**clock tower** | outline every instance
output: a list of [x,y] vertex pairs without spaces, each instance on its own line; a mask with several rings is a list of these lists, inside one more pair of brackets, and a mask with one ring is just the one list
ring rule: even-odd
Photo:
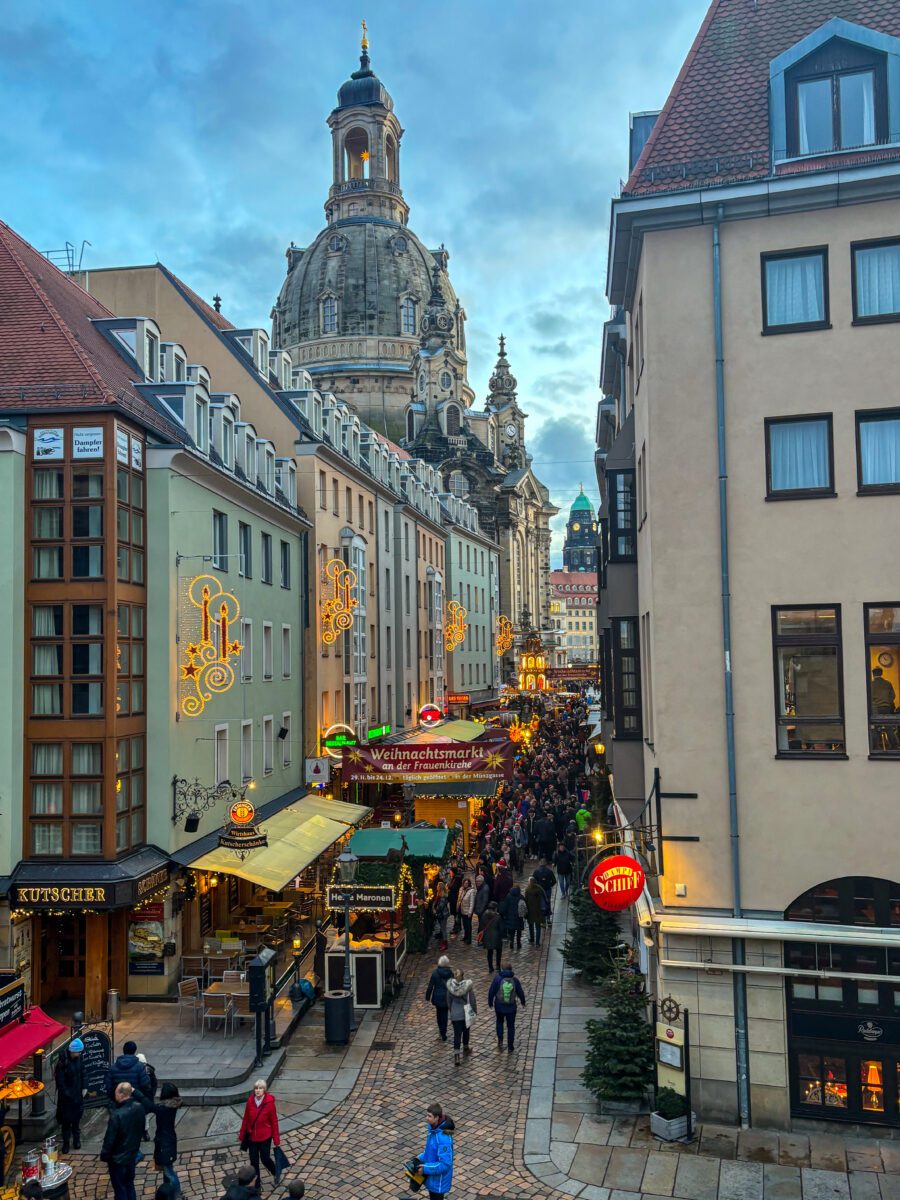
[[589,572],[596,571],[596,557],[597,527],[595,513],[581,486],[579,494],[572,505],[567,523],[563,552],[564,570]]

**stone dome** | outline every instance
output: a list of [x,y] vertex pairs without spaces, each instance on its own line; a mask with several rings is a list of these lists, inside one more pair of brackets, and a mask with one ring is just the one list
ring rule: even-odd
[[340,88],[338,92],[338,109],[360,106],[381,105],[389,111],[393,111],[393,101],[386,88],[372,70],[368,53],[364,50],[360,60],[360,66]]
[[[360,215],[334,221],[304,250],[292,248],[288,251],[289,269],[277,301],[275,313],[276,345],[291,346],[323,338],[322,303],[327,296],[337,300],[337,326],[331,337],[361,336],[409,339],[410,345],[417,344],[420,321],[432,288],[432,271],[436,260],[443,269],[446,265],[446,251],[429,251],[407,226],[379,217]],[[458,302],[445,268],[439,272],[440,287],[450,314],[455,316]],[[401,302],[408,297],[415,302],[416,332],[401,329]],[[454,337],[459,337],[457,321]]]

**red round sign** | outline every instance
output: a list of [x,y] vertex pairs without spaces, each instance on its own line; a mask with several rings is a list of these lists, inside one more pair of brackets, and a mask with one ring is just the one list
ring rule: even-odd
[[601,908],[608,911],[621,911],[635,902],[643,890],[645,876],[643,869],[638,861],[628,855],[615,855],[602,859],[593,870],[589,878],[589,893],[596,904]]
[[440,708],[436,704],[430,703],[426,703],[419,709],[419,716],[420,722],[424,725],[433,725],[443,721],[443,714]]
[[240,825],[249,824],[253,820],[255,813],[255,809],[252,803],[245,799],[241,799],[232,804],[230,811],[230,819],[233,824]]

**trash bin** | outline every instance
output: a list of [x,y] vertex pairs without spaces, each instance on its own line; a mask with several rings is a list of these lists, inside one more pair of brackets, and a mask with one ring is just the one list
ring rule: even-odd
[[118,989],[109,989],[107,997],[106,1019],[114,1023],[120,1019],[120,998]]
[[324,1007],[325,1040],[327,1044],[345,1044],[349,1042],[352,1025],[353,1013],[353,997],[351,992],[343,990],[325,992],[324,1001]]

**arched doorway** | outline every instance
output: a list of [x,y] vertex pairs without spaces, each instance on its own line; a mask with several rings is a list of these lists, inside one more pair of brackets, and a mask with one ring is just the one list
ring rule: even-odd
[[792,941],[785,941],[785,981],[792,1113],[797,1116],[900,1127],[900,883],[873,877],[854,876],[829,880],[806,891],[786,909],[786,921],[835,925],[835,941]]
[[364,129],[356,127],[348,131],[344,141],[345,159],[345,177],[348,180],[369,178],[369,142],[368,135]]

